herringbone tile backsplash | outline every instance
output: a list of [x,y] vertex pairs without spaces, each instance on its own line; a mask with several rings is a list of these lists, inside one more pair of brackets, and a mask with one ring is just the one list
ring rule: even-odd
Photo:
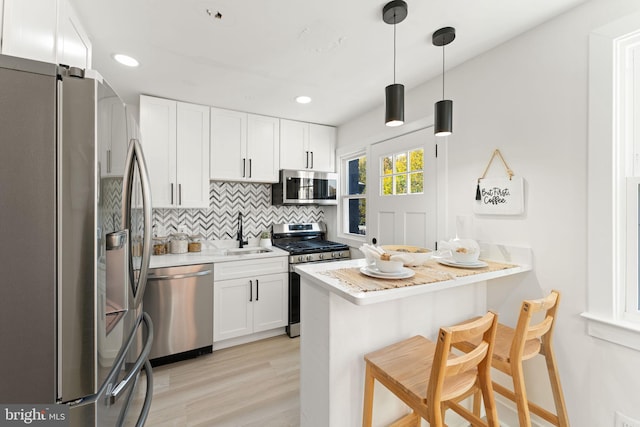
[[[156,227],[163,228],[169,233],[173,232],[183,225],[190,234],[200,233],[208,240],[235,239],[237,231],[237,218],[240,211],[243,215],[244,239],[258,237],[262,231],[270,231],[272,223],[316,222],[324,220],[324,210],[318,206],[271,206],[271,184],[220,182],[210,182],[209,198],[211,203],[209,209],[153,209],[153,223]],[[109,217],[120,214],[120,203],[121,179],[104,180],[108,183],[102,187],[105,218],[106,222],[112,221]]]

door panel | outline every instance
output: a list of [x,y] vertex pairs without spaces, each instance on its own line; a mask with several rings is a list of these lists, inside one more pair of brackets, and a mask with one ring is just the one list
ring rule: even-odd
[[[435,139],[431,128],[426,128],[381,142],[372,146],[367,172],[368,192],[367,217],[369,222],[367,226],[367,237],[370,242],[374,237],[379,245],[402,244],[434,248],[436,240],[436,180]],[[415,169],[421,163],[413,161],[415,155],[421,148],[423,151],[421,169]],[[384,175],[383,170],[389,171],[392,166],[393,174]],[[416,179],[421,172],[423,179]]]

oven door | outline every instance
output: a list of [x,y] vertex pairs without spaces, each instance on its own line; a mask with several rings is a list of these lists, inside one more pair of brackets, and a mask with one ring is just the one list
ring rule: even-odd
[[288,323],[286,330],[288,336],[292,338],[300,335],[300,275],[293,270],[293,265],[291,265],[289,276],[289,292]]

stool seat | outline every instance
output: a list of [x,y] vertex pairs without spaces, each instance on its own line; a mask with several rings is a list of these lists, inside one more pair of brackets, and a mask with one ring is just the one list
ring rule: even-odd
[[[430,378],[435,351],[436,343],[422,336],[413,337],[365,355],[365,360],[380,371],[380,375],[389,381],[393,382],[405,392],[416,399],[426,401],[427,386]],[[472,388],[476,380],[476,370],[474,369],[453,377],[445,378],[442,394],[442,400],[448,400],[465,393]]]

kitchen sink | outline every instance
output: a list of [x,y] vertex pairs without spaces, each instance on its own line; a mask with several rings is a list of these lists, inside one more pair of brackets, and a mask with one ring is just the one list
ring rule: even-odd
[[267,248],[257,248],[251,247],[253,248],[246,248],[228,249],[225,251],[227,255],[236,255],[255,254],[259,254],[272,252],[272,250]]

